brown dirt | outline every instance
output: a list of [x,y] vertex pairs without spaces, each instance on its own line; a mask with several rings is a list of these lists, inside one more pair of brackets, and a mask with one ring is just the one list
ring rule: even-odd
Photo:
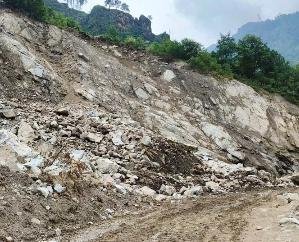
[[[231,242],[236,241],[272,241],[268,238],[274,238],[274,235],[280,233],[281,228],[278,223],[277,213],[285,217],[290,209],[291,205],[277,206],[277,195],[282,191],[262,191],[256,192],[233,194],[222,196],[208,196],[197,200],[179,204],[170,204],[157,207],[131,215],[122,216],[106,223],[98,225],[85,231],[80,231],[77,235],[66,239],[73,242],[96,241],[109,241],[113,242],[130,241],[189,241],[227,241]],[[297,227],[284,236],[275,241],[296,241],[299,231]],[[271,224],[276,225],[267,230],[260,229],[256,234],[257,226],[261,223],[265,227]],[[261,209],[267,208],[263,214],[256,214],[256,209]],[[266,221],[264,217],[272,217]],[[267,236],[274,231],[272,236]]]

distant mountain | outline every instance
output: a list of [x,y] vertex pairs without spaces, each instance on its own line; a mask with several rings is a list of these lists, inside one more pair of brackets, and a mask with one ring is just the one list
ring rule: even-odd
[[62,13],[66,16],[71,17],[79,22],[83,29],[84,30],[92,35],[99,35],[103,34],[107,32],[111,26],[115,27],[121,34],[126,35],[130,35],[143,38],[149,41],[160,41],[165,38],[169,37],[169,35],[165,33],[158,35],[153,34],[151,26],[151,20],[143,15],[140,16],[139,19],[134,17],[128,13],[119,10],[113,9],[108,9],[102,6],[98,5],[93,8],[90,14],[67,7],[69,6],[65,3],[60,3],[56,0],[44,0],[45,4],[55,10]]
[[286,59],[292,63],[299,63],[299,12],[285,15],[280,15],[273,20],[269,20],[260,22],[254,22],[248,23],[242,26],[234,36],[237,40],[241,38],[248,34],[253,34],[262,38],[264,42],[266,42],[270,48],[276,50],[283,55]]

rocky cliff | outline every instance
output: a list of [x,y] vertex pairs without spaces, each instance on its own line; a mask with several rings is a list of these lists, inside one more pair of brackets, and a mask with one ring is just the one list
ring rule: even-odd
[[[70,211],[76,210],[72,216],[78,224],[99,219],[104,215],[97,208],[113,202],[115,209],[125,206],[133,206],[136,196],[150,197],[158,201],[194,197],[207,193],[223,193],[255,187],[290,186],[298,182],[298,176],[292,174],[298,171],[299,139],[299,108],[287,102],[280,97],[257,92],[236,80],[217,79],[191,71],[185,63],[164,63],[157,58],[141,52],[134,52],[101,42],[96,38],[84,39],[80,35],[32,21],[5,10],[0,10],[0,154],[2,167],[10,167],[1,170],[1,184],[10,184],[16,175],[13,192],[17,186],[19,196],[29,203],[39,194],[47,198],[55,198],[56,203],[67,204],[67,199],[71,200]],[[40,236],[47,233],[50,223],[61,223],[50,216],[46,226],[33,236]],[[71,223],[69,215],[58,209],[57,213],[63,221]],[[87,187],[96,187],[96,190],[86,196]],[[8,172],[20,172],[28,175],[31,179],[18,175]],[[29,238],[22,233],[17,238]],[[112,211],[105,212],[109,218]],[[59,198],[66,191],[66,197]],[[84,196],[77,202],[77,196]],[[94,211],[92,217],[87,211]],[[36,227],[37,220],[31,221]]]
[[66,16],[70,17],[78,21],[84,30],[90,34],[94,35],[98,35],[105,34],[112,26],[116,28],[122,35],[129,35],[134,36],[141,37],[149,41],[160,41],[165,38],[169,38],[168,34],[164,33],[160,35],[156,35],[152,33],[151,20],[146,17],[142,14],[139,18],[135,18],[128,13],[119,10],[113,9],[108,9],[104,7],[99,5],[94,7],[89,14],[84,13],[84,12],[69,8],[67,4],[63,3],[60,3],[56,0],[44,0],[45,4],[55,10],[62,13]]

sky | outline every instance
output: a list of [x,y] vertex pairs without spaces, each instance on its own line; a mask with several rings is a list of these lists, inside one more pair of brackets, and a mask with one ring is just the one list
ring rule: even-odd
[[[153,33],[159,34],[165,31],[171,35],[172,39],[180,40],[187,37],[196,40],[207,47],[212,44],[215,44],[221,33],[225,34],[229,33],[233,34],[244,24],[248,22],[272,19],[281,14],[293,13],[299,10],[299,0],[124,0],[130,7],[132,15],[138,17],[142,14],[146,16],[150,15],[153,17],[152,24]],[[104,0],[88,0],[86,4],[82,7],[83,11],[89,12],[93,6],[98,4],[103,5]]]

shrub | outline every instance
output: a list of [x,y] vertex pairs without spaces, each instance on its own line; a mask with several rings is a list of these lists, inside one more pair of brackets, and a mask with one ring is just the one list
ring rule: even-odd
[[212,58],[211,54],[206,51],[201,51],[196,57],[192,57],[189,62],[191,67],[201,72],[202,73],[212,73],[210,72],[216,73],[220,73],[221,71],[221,65],[217,63],[217,61],[213,56]]
[[140,49],[145,49],[146,45],[145,41],[140,37],[135,38],[132,36],[127,36],[124,40],[125,47],[126,46],[130,48],[137,49],[142,50]]
[[4,2],[7,7],[21,11],[28,15],[30,17],[39,21],[42,21],[50,24],[55,25],[61,28],[65,28],[69,27],[71,28],[75,28],[79,30],[80,28],[79,24],[77,22],[70,18],[65,17],[64,15],[53,10],[45,6],[43,0],[4,0]]
[[185,60],[189,60],[193,57],[196,57],[202,50],[202,45],[190,39],[185,39],[181,41],[182,51],[182,59]]
[[114,44],[120,44],[122,41],[122,37],[118,31],[114,26],[110,26],[108,30],[105,34],[101,36],[104,40]]
[[167,61],[171,61],[175,59],[183,59],[184,51],[182,46],[179,42],[175,41],[172,41],[168,39],[167,39],[160,43],[158,43],[156,42],[150,45],[149,50],[152,54],[156,55],[161,57]]

